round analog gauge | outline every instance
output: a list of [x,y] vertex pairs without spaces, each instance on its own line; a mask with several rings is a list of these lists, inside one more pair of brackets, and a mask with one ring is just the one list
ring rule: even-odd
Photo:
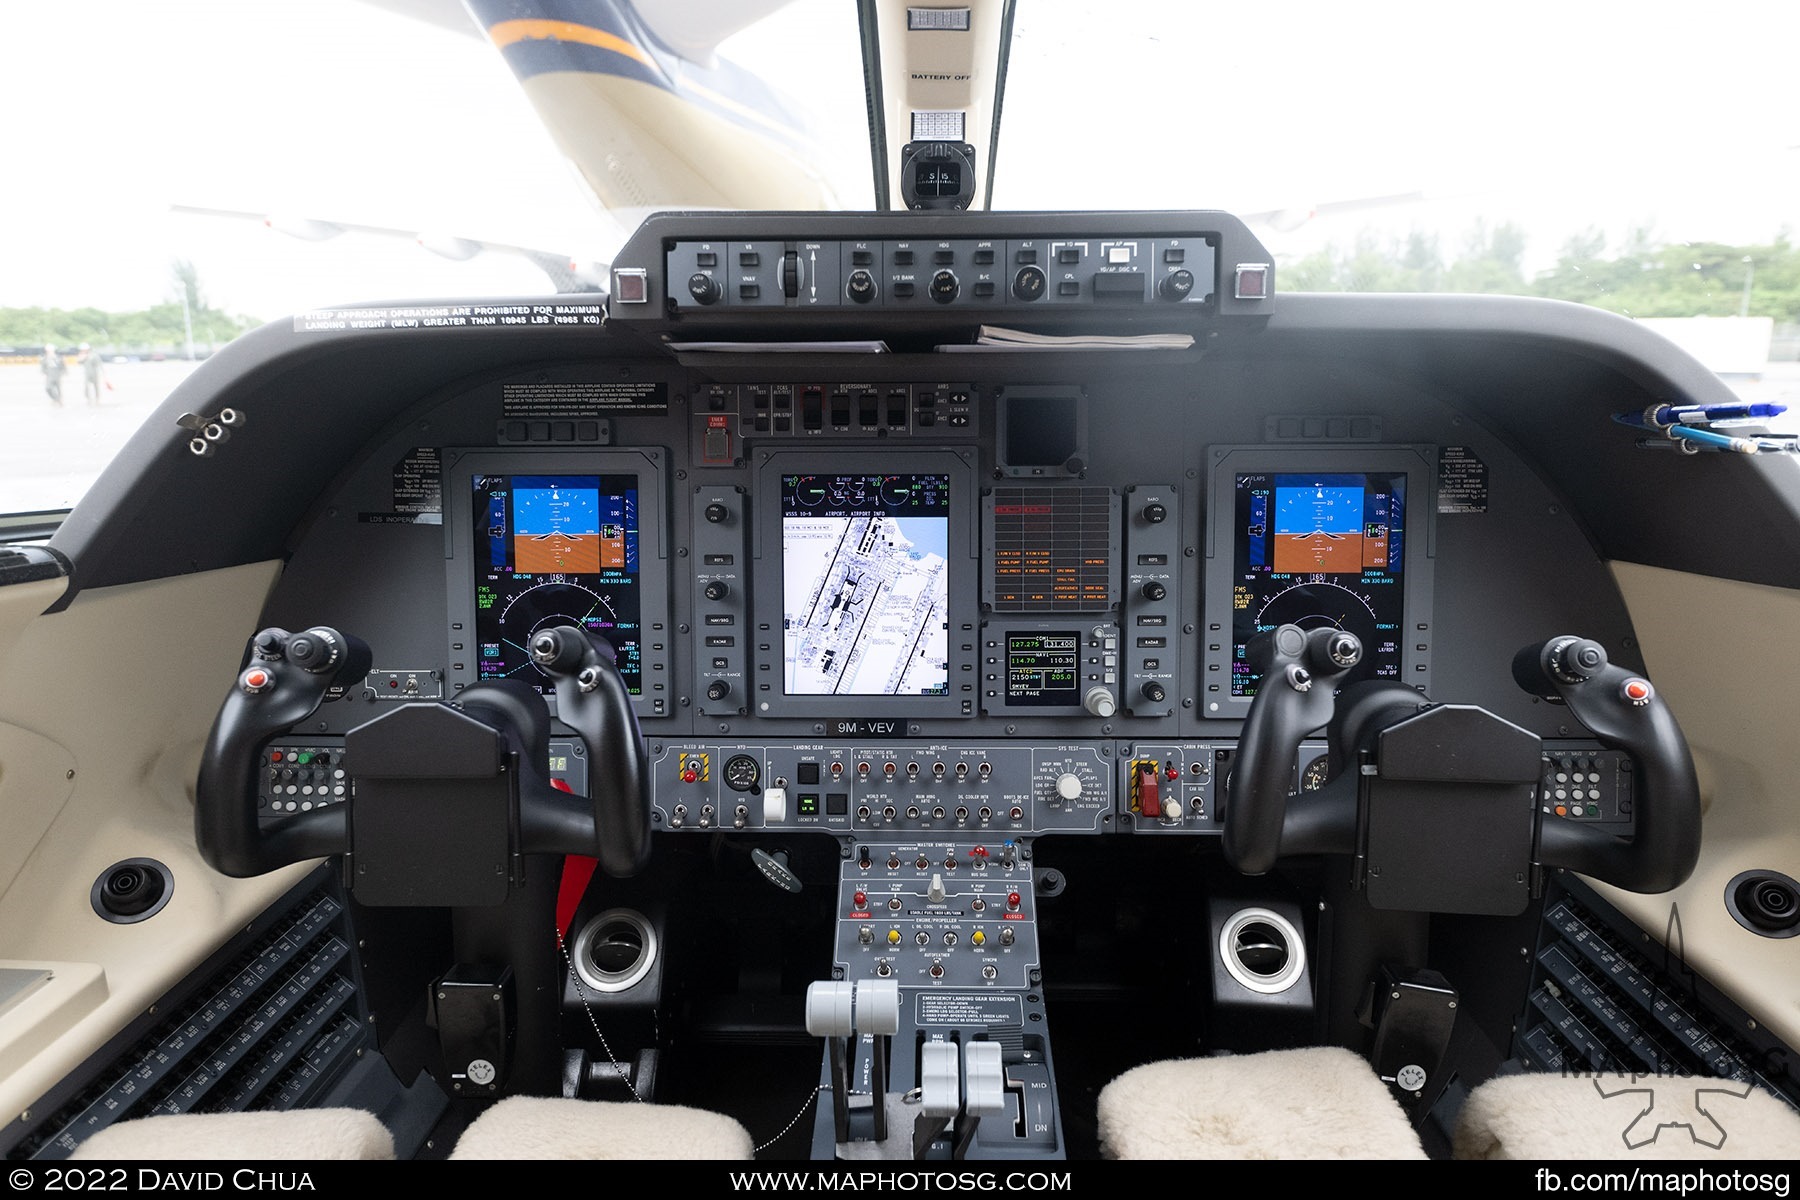
[[728,787],[739,792],[750,792],[756,788],[760,780],[760,766],[757,760],[749,755],[739,754],[728,759],[722,768],[723,778]]
[[1330,777],[1328,755],[1320,754],[1308,762],[1302,770],[1300,780],[1300,791],[1316,791],[1324,787]]

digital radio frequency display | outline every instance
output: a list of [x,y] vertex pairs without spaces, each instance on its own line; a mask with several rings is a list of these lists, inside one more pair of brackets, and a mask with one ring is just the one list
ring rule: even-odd
[[1079,634],[1073,630],[1042,633],[1009,633],[1006,638],[1007,705],[1079,707]]
[[1400,678],[1404,594],[1405,472],[1366,473],[1238,474],[1235,483],[1232,696],[1254,696],[1259,679],[1246,659],[1246,648],[1256,635],[1287,623],[1306,628],[1337,627],[1353,632],[1363,644],[1363,659],[1340,683],[1372,678]]
[[518,678],[547,694],[553,690],[548,679],[529,659],[530,637],[541,628],[570,622],[602,636],[615,647],[618,670],[632,696],[642,694],[638,479],[632,475],[478,475],[473,478],[478,679]]
[[946,474],[817,475],[786,474],[781,476],[784,691],[791,696],[935,696],[949,693],[948,633],[950,476]]

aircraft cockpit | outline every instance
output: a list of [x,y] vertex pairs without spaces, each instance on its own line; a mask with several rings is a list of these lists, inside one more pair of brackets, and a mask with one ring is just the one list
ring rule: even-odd
[[[556,294],[350,303],[298,311],[233,340],[176,387],[50,535],[0,550],[0,1147],[18,1163],[147,1158],[713,1158],[936,1165],[1193,1158],[1572,1159],[1800,1152],[1798,827],[1781,794],[1795,757],[1770,651],[1800,619],[1800,486],[1784,438],[1693,356],[1629,318],[1549,298],[1300,291],[1249,221],[1219,210],[993,210],[1012,3],[926,8],[868,0],[861,9],[877,203],[868,213],[669,205],[646,215],[607,262]],[[678,37],[628,6],[469,3],[544,114],[590,87],[610,105],[718,134],[724,98],[683,96]],[[1653,1130],[1611,1081],[1646,1077],[1734,1097]],[[930,101],[948,45],[987,88],[960,104]]]

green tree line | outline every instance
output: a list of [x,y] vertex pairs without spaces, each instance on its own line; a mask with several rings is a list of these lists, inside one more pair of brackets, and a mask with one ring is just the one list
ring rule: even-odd
[[0,344],[20,348],[40,348],[48,343],[66,349],[85,341],[104,351],[166,350],[184,348],[190,332],[195,345],[221,345],[262,323],[255,318],[228,312],[209,303],[191,263],[180,260],[171,265],[173,295],[164,302],[133,311],[107,311],[92,307],[70,309],[35,307],[0,308]]
[[[26,307],[0,309],[0,344],[26,348],[54,344],[63,349],[85,341],[105,351],[183,348],[187,335],[182,309],[178,303],[166,303],[135,311],[111,312],[89,307],[73,309]],[[253,319],[214,310],[193,313],[193,337],[196,344],[223,344],[261,323]]]
[[1524,232],[1513,223],[1476,224],[1447,256],[1437,236],[1414,232],[1399,238],[1363,233],[1348,250],[1334,245],[1304,257],[1281,262],[1280,288],[1290,291],[1466,292],[1538,296],[1590,304],[1633,317],[1766,315],[1781,323],[1800,322],[1800,249],[1783,233],[1770,243],[1741,245],[1707,242],[1658,242],[1646,230],[1635,230],[1612,248],[1603,233],[1592,228],[1565,241],[1554,265],[1527,278],[1523,265],[1527,241]]

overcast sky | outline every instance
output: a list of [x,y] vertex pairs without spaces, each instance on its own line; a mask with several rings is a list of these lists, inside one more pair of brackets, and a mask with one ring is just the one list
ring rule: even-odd
[[[1434,203],[1317,222],[1271,243],[1296,253],[1378,222],[1455,232],[1477,219],[1527,221],[1538,263],[1574,228],[1647,224],[1667,238],[1761,239],[1800,226],[1800,114],[1793,83],[1800,54],[1800,4],[1792,0],[1720,0],[1682,13],[1632,0],[1523,0],[1500,7],[1428,2],[1239,4],[1021,0],[1018,49],[1004,109],[998,207],[1216,207],[1253,211],[1420,191]],[[243,209],[519,242],[604,261],[623,229],[595,212],[497,53],[486,43],[352,1],[62,0],[7,6],[7,37],[0,44],[0,111],[9,114],[6,181],[0,188],[0,304],[136,308],[167,296],[171,258],[192,258],[213,301],[264,318],[346,300],[541,292],[543,276],[514,259],[448,263],[405,241],[352,236],[311,244],[239,222],[170,214],[170,203]],[[806,0],[726,48],[743,62],[778,64],[775,82],[816,107],[826,144],[856,143],[863,109],[849,0]]]

